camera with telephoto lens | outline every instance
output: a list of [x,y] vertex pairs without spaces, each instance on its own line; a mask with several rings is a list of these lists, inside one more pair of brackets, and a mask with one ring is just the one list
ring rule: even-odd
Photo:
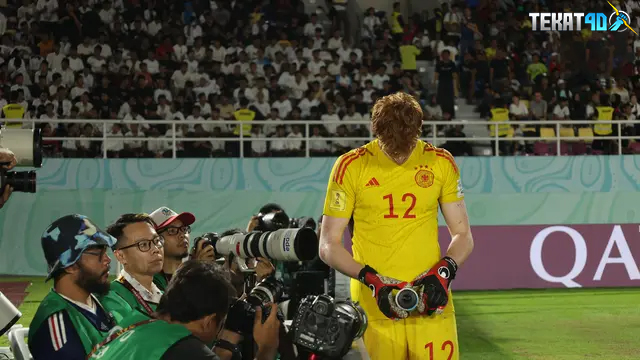
[[278,303],[282,297],[284,289],[284,284],[272,275],[267,277],[257,284],[256,284],[247,297],[245,301],[254,306],[261,306],[272,303]]
[[358,304],[350,301],[336,301],[328,295],[306,296],[301,302],[291,326],[292,338],[294,344],[322,358],[335,359],[341,359],[351,349],[353,341],[362,337],[368,325],[368,320],[365,312]]
[[205,242],[201,245],[203,248],[209,245],[213,246],[213,245],[219,238],[219,234],[214,232],[210,232],[202,235],[194,239],[194,244],[193,249],[197,249],[200,243],[201,242]]
[[256,231],[248,233],[238,233],[222,237],[218,239],[211,238],[216,253],[223,256],[232,255],[242,259],[262,257],[270,260],[287,261],[306,261],[314,259],[318,254],[319,241],[316,232],[310,228],[297,228],[293,229],[288,228],[272,231]]
[[[13,152],[17,161],[16,167],[31,167],[38,168],[42,166],[42,137],[40,129],[9,129],[4,127],[0,127],[0,148],[4,148]],[[15,191],[32,193],[36,193],[36,172],[32,170],[24,171],[8,171],[0,168],[0,196],[8,184]]]
[[[214,232],[209,232],[195,238],[194,240],[194,244],[191,250],[191,254],[194,255],[199,247],[200,246],[203,248],[210,245],[212,246],[219,238],[219,234]],[[216,259],[214,260],[218,263],[221,264],[225,262],[225,259],[219,254],[215,253],[215,246],[214,251]],[[199,244],[202,243],[202,245]]]
[[265,214],[258,214],[258,225],[256,226],[256,230],[263,231],[274,231],[286,228],[311,228],[312,230],[316,230],[316,221],[311,217],[305,217],[291,218],[283,211],[278,211],[274,212],[270,212]]
[[[284,285],[273,276],[269,276],[257,284],[251,291],[245,300],[238,300],[232,304],[225,325],[226,329],[235,332],[245,335],[252,334],[254,321],[257,307],[262,307],[262,323],[269,317],[271,311],[270,304],[279,302],[283,296]],[[285,320],[282,314],[278,313],[277,315],[281,322]]]

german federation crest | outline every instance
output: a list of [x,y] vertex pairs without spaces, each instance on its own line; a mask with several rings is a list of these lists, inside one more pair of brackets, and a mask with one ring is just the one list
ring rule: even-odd
[[432,186],[434,182],[434,176],[433,172],[430,171],[427,166],[418,166],[417,168],[416,166],[417,173],[416,173],[414,178],[417,185],[423,188],[428,188]]

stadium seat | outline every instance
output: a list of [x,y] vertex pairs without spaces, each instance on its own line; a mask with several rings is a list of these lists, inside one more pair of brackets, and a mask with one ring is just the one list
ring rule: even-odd
[[640,142],[636,141],[634,142],[632,142],[629,146],[629,148],[633,154],[640,154]]
[[556,138],[555,129],[552,128],[542,127],[540,129],[540,137],[546,139],[552,139]]
[[593,139],[584,139],[587,138],[593,138],[594,134],[592,128],[588,127],[584,128],[579,128],[578,131],[578,137],[582,139],[579,140],[586,142],[584,143],[591,144],[593,141]]
[[[560,155],[569,155],[570,153],[570,148],[568,144],[561,141],[560,146]],[[549,145],[549,149],[548,154],[554,156],[558,155],[557,141],[553,143],[546,143]]]
[[578,141],[578,142],[572,144],[571,149],[571,155],[583,155],[587,153],[587,148],[586,144],[582,141]]
[[534,154],[542,156],[551,154],[550,153],[550,148],[549,143],[543,142],[536,142],[534,145]]
[[[560,136],[563,138],[575,138],[575,132],[574,128],[566,128],[562,127],[564,128],[560,128]],[[576,141],[574,140],[567,140],[570,141]]]
[[34,358],[31,355],[28,347],[25,340],[28,335],[29,328],[21,327],[14,327],[7,334],[12,352],[15,360],[30,360]]
[[0,359],[13,359],[13,354],[10,348],[8,347],[0,347]]

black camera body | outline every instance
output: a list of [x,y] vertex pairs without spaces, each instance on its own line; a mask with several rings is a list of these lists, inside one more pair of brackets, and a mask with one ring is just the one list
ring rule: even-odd
[[208,246],[209,245],[214,246],[215,242],[220,238],[218,234],[214,232],[210,232],[202,235],[194,239],[194,248],[197,249],[199,245],[200,242],[204,241],[204,243],[202,247]]
[[348,301],[336,301],[328,295],[306,296],[301,302],[291,326],[292,337],[294,344],[320,357],[330,359],[340,359],[346,355],[351,348],[353,341],[363,336],[368,324],[367,315],[358,304]]
[[36,193],[36,172],[32,170],[28,171],[8,171],[0,168],[0,196],[8,184],[14,191],[30,193]]
[[[284,284],[272,276],[269,276],[257,284],[251,291],[245,300],[238,300],[231,306],[226,324],[226,328],[231,331],[239,333],[246,336],[252,334],[257,307],[262,307],[262,322],[266,321],[271,312],[271,308],[268,304],[277,303],[281,300],[283,294]],[[284,321],[284,317],[279,311],[277,315],[280,321]]]
[[317,226],[315,220],[311,217],[305,217],[291,218],[283,211],[279,211],[277,212],[272,212],[264,214],[258,214],[258,224],[255,230],[264,231],[274,231],[286,228],[310,228],[315,231]]
[[277,211],[264,214],[258,214],[258,223],[255,230],[262,231],[274,231],[282,229],[289,228],[290,222],[289,216],[283,211]]
[[310,228],[315,231],[317,227],[316,221],[311,217],[299,217],[297,218],[290,218],[290,227],[293,228]]

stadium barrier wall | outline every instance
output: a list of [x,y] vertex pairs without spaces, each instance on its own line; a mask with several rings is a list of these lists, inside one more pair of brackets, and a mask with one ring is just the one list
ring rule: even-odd
[[[457,158],[477,248],[455,283],[457,289],[479,289],[596,286],[640,286],[638,267],[640,260],[640,211],[640,156],[589,156],[583,157],[482,157]],[[313,158],[285,159],[262,159],[47,159],[38,173],[38,192],[34,194],[14,193],[10,201],[0,212],[0,274],[41,275],[47,271],[39,241],[41,233],[50,222],[67,213],[83,213],[103,227],[125,212],[149,212],[165,204],[177,211],[192,211],[198,219],[193,228],[192,238],[206,231],[220,231],[233,227],[245,228],[250,216],[265,202],[281,203],[291,216],[320,216],[327,182],[334,159]],[[440,241],[444,250],[450,239],[445,227],[440,228]]]

